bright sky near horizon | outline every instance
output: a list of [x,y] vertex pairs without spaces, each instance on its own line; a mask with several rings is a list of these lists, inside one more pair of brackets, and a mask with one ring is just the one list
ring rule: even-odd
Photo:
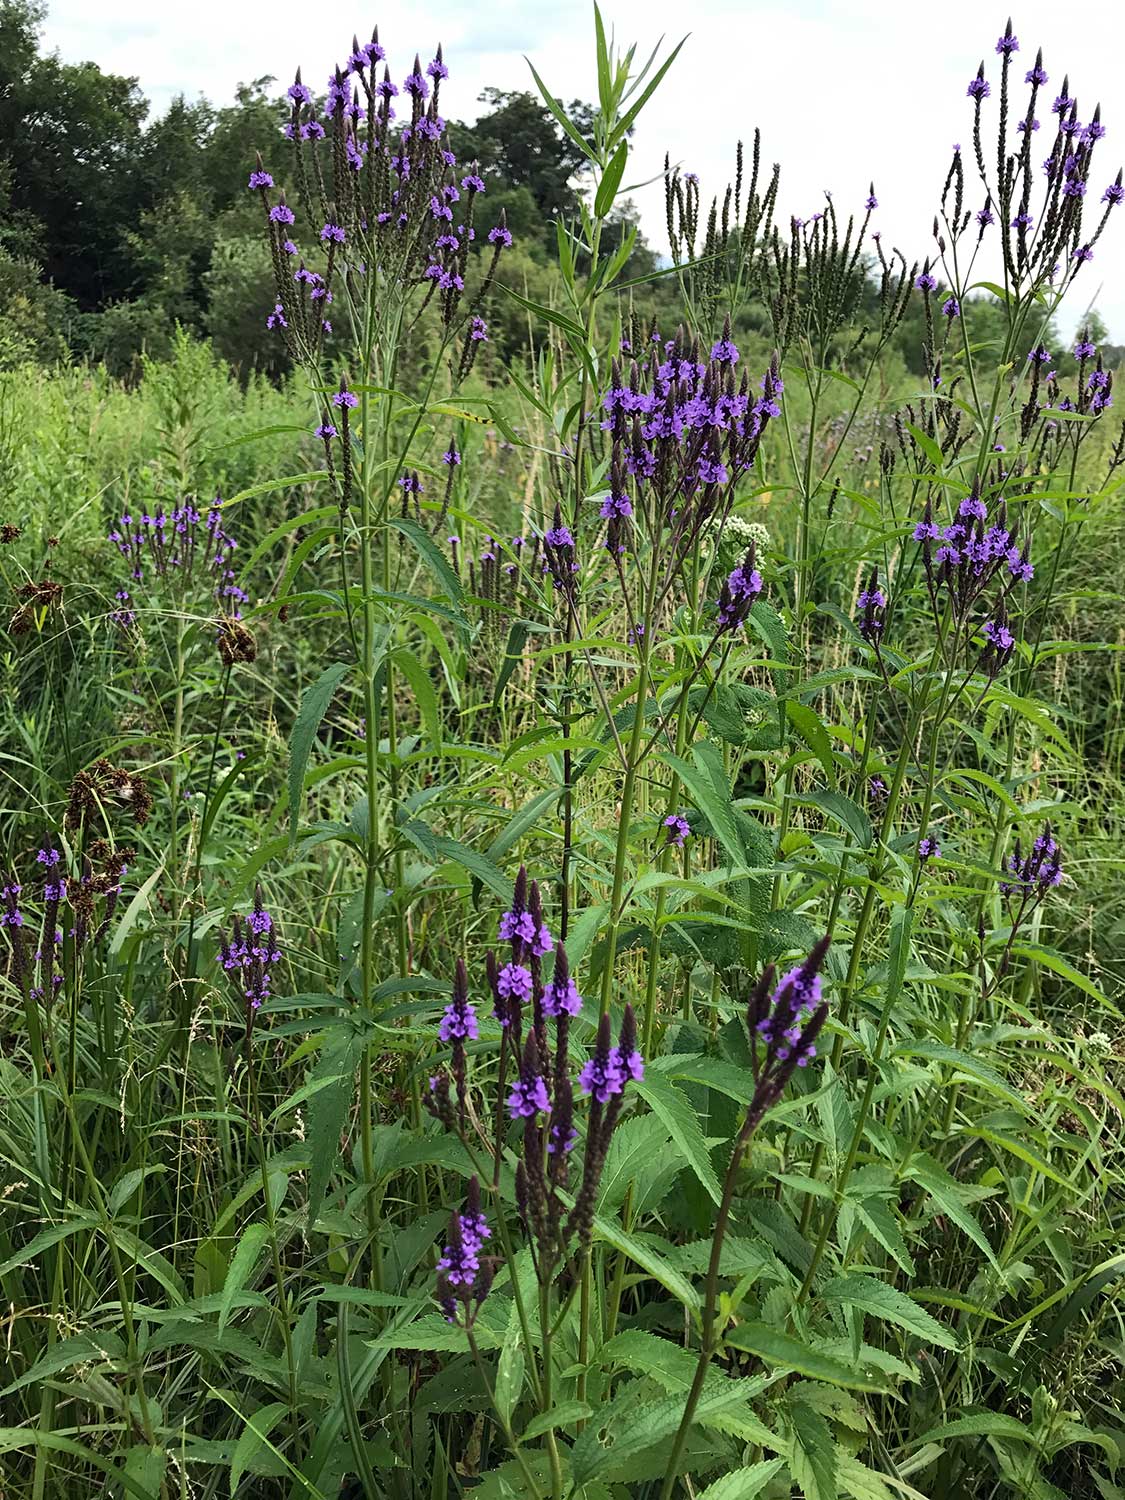
[[[637,41],[639,56],[690,33],[679,59],[641,118],[627,182],[640,182],[660,171],[665,151],[699,176],[705,197],[722,191],[731,173],[735,143],[761,127],[764,161],[782,163],[780,211],[809,217],[828,189],[843,214],[861,205],[873,178],[880,205],[875,226],[911,260],[932,253],[931,226],[954,141],[970,141],[972,108],[965,89],[983,56],[989,77],[999,74],[994,48],[1008,15],[1002,5],[962,0],[927,7],[912,0],[739,0],[602,0],[603,18],[622,44]],[[353,31],[366,38],[377,22],[395,76],[404,76],[417,50],[425,64],[440,39],[451,74],[441,93],[447,117],[472,119],[483,87],[534,88],[525,55],[558,97],[596,98],[592,6],[585,0],[434,0],[423,7],[406,0],[347,0],[322,9],[301,0],[195,0],[187,6],[141,0],[49,0],[43,41],[68,61],[92,60],[107,70],[135,76],[158,114],[179,93],[227,102],[238,84],[268,74],[287,85],[296,66],[318,87],[347,52]],[[1066,72],[1085,121],[1099,100],[1108,134],[1097,149],[1088,205],[1091,220],[1105,187],[1125,158],[1125,93],[1120,62],[1125,46],[1125,7],[1102,0],[1074,10],[1046,0],[1027,0],[1014,13],[1020,84],[1040,45],[1049,77],[1040,140],[1048,136],[1051,103]],[[1060,323],[1068,333],[1095,304],[1116,342],[1125,342],[1125,206],[1079,277]],[[657,250],[667,248],[660,184],[635,191],[647,237]],[[984,106],[991,129],[996,95]]]

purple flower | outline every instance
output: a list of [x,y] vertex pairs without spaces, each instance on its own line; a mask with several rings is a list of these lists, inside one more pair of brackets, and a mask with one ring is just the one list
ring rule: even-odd
[[763,585],[761,575],[754,565],[753,547],[746,557],[729,575],[722,588],[718,606],[720,628],[724,630],[737,628],[745,622],[755,601],[761,594]]
[[269,218],[273,223],[292,224],[296,221],[293,212],[285,203],[280,203],[270,208]]
[[992,225],[995,221],[995,216],[987,205],[978,211],[975,217],[982,230]]
[[1093,260],[1093,252],[1089,245],[1083,245],[1073,252],[1072,259],[1081,264]]
[[1033,216],[1027,212],[1021,212],[1015,216],[1011,222],[1011,227],[1024,230],[1030,229],[1034,222]]
[[668,830],[666,837],[667,842],[682,848],[691,833],[691,829],[687,820],[680,814],[670,814],[664,820],[662,826]]
[[426,71],[428,75],[436,81],[448,78],[449,74],[449,70],[440,57],[437,57],[427,65]]
[[1102,196],[1102,201],[1107,202],[1114,206],[1120,204],[1125,198],[1125,185],[1119,180],[1109,185],[1106,189]]
[[940,528],[931,520],[923,520],[917,522],[912,533],[914,541],[923,543],[936,540],[940,537]]
[[345,389],[341,390],[333,394],[332,404],[338,408],[355,409],[359,403],[359,398],[357,394]]
[[942,313],[950,320],[960,317],[960,304],[958,300],[955,296],[951,296],[942,304]]
[[312,101],[311,89],[298,78],[287,90],[287,96],[293,103],[298,105],[302,104],[309,105]]
[[713,362],[729,364],[733,365],[739,361],[740,356],[737,348],[729,337],[724,337],[712,346],[710,357]]
[[1019,50],[1018,38],[1011,33],[1010,23],[1008,29],[997,41],[995,51],[1005,57]]
[[1048,81],[1048,75],[1038,61],[1035,66],[1025,74],[1025,83],[1040,86],[1045,85]]
[[231,977],[247,1006],[249,1027],[249,1016],[271,997],[272,968],[281,958],[273,932],[272,918],[264,907],[262,893],[258,887],[252,911],[244,918],[234,917],[230,938],[224,937],[220,943],[219,959],[222,967]]
[[991,90],[990,85],[983,75],[983,68],[967,87],[967,96],[972,98],[978,102],[990,96]]
[[927,836],[920,839],[917,849],[919,861],[923,863],[931,859],[939,859],[941,855],[941,847],[936,839]]
[[324,224],[320,232],[320,241],[341,244],[345,243],[345,231],[338,225],[329,222]]
[[338,430],[331,422],[322,422],[315,430],[314,435],[325,440],[329,440],[337,435]]
[[488,325],[480,316],[474,316],[471,323],[470,336],[471,341],[476,342],[488,341]]
[[633,508],[629,497],[623,494],[617,495],[610,493],[603,502],[599,514],[604,519],[627,518],[633,515]]
[[625,1079],[618,1048],[614,1047],[604,1056],[595,1055],[584,1064],[579,1075],[579,1086],[582,1092],[593,1097],[600,1103],[606,1103],[612,1096],[624,1093]]
[[522,965],[510,963],[501,968],[498,978],[498,988],[500,995],[507,999],[515,999],[524,1003],[530,998],[532,991],[532,977],[530,971]]
[[447,1006],[439,1026],[439,1037],[442,1042],[473,1040],[477,1039],[479,1032],[477,1016],[467,993],[467,981],[464,965],[459,963],[453,988],[451,1004]]
[[998,654],[1006,655],[1010,653],[1014,647],[1014,637],[1006,624],[989,620],[985,622],[982,628],[982,634]]
[[253,171],[250,175],[248,182],[249,189],[267,189],[274,186],[274,180],[269,172],[261,169]]
[[752,1040],[766,1044],[766,1069],[778,1062],[787,1070],[806,1066],[816,1054],[814,1040],[825,1013],[822,997],[822,980],[818,971],[827,950],[827,938],[816,947],[805,963],[787,972],[770,996],[768,985],[772,970],[766,972],[751,1002],[750,1019]]
[[499,225],[492,228],[489,232],[488,237],[488,241],[493,244],[499,244],[506,248],[512,247],[513,239],[511,232],[505,226]]
[[938,284],[936,279],[927,269],[916,277],[914,284],[916,289],[928,292],[936,290]]
[[872,182],[870,189],[869,194],[865,201],[864,206],[868,212],[873,211],[879,206],[874,187]]
[[512,1119],[531,1118],[550,1109],[550,1101],[545,1081],[541,1075],[536,1074],[528,1078],[519,1077],[514,1083],[508,1098],[508,1111]]
[[1074,358],[1078,361],[1083,361],[1096,355],[1096,346],[1085,335],[1075,345],[1073,351]]
[[544,1014],[551,1017],[557,1017],[564,1014],[574,1018],[580,1014],[582,1006],[582,998],[573,979],[567,974],[565,980],[558,974],[558,963],[556,960],[556,973],[545,989],[542,1004]]
[[415,71],[403,80],[403,90],[419,100],[425,100],[429,93],[429,87],[416,62]]
[[563,548],[574,548],[576,544],[570,529],[563,525],[548,530],[544,535],[544,542],[549,546]]

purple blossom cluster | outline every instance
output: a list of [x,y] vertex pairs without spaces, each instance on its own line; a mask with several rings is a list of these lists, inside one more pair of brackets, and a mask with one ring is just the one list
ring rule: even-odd
[[[487,953],[486,968],[501,1036],[494,1110],[497,1127],[505,1117],[523,1132],[523,1152],[517,1167],[516,1192],[521,1218],[536,1243],[540,1268],[566,1254],[572,1239],[589,1239],[597,1185],[629,1080],[642,1080],[644,1071],[632,1009],[626,1005],[617,1041],[613,1040],[608,1015],[601,1016],[594,1047],[573,1081],[569,1056],[570,1027],[584,1005],[561,942],[557,947],[544,918],[538,886],[521,866],[515,882],[511,904],[499,919],[498,938],[510,948],[507,954]],[[427,1107],[442,1123],[464,1135],[469,1117],[467,1039],[477,1039],[478,1027],[464,962],[458,961],[451,1000],[439,1026],[439,1037],[450,1046],[450,1063],[431,1078]],[[445,1294],[460,1284],[456,1278],[464,1273],[474,1285],[476,1243],[463,1224],[451,1237],[442,1266]],[[575,1119],[575,1091],[588,1099],[586,1142],[582,1162],[582,1182],[570,1206],[563,1196],[569,1176],[569,1158],[580,1138]],[[542,960],[554,952],[554,966],[549,979],[542,973]]]
[[609,388],[602,397],[603,427],[613,439],[609,492],[599,512],[608,523],[606,545],[615,556],[628,549],[631,523],[642,522],[651,539],[669,525],[686,543],[729,495],[730,486],[752,467],[767,423],[779,416],[783,382],[774,363],[754,391],[746,370],[737,376],[738,355],[728,320],[721,338],[712,345],[709,356],[682,331],[670,340],[653,331],[646,358],[631,360],[627,369],[615,361]]
[[1021,916],[1026,907],[1039,901],[1062,881],[1061,851],[1048,822],[1025,855],[1017,835],[1014,848],[1007,861],[1007,877],[1000,885],[1000,891],[1008,900],[1021,908]]
[[[293,148],[290,184],[301,205],[301,218],[321,269],[314,269],[299,247],[298,217],[260,160],[247,185],[261,197],[271,248],[276,303],[266,322],[281,333],[297,361],[315,365],[325,338],[333,332],[327,313],[342,275],[364,276],[372,263],[404,294],[417,290],[424,305],[436,300],[445,328],[463,330],[462,370],[466,374],[488,332],[479,308],[494,278],[500,254],[514,243],[502,213],[485,234],[491,261],[471,306],[463,308],[469,254],[477,238],[477,208],[487,186],[477,167],[459,168],[439,105],[440,84],[450,75],[440,48],[424,69],[418,57],[400,84],[393,81],[383,46],[374,38],[363,45],[354,40],[346,63],[329,77],[322,110],[299,72],[288,91],[291,110],[282,132]],[[400,119],[393,100],[406,105]],[[287,266],[293,257],[299,262],[295,274]]]
[[485,1242],[490,1236],[487,1219],[482,1210],[478,1177],[470,1178],[464,1211],[451,1214],[448,1240],[437,1263],[437,1300],[447,1320],[470,1328],[491,1286],[494,1272],[493,1260],[482,1254]]
[[935,611],[939,592],[945,591],[959,620],[966,618],[969,610],[994,580],[1000,581],[1002,609],[1003,595],[1017,583],[1030,581],[1035,574],[1026,541],[1021,545],[1008,523],[1004,499],[991,511],[980,493],[974,490],[960,501],[955,519],[945,526],[935,521],[930,501],[912,531],[913,539],[921,545],[926,577]]
[[662,825],[666,830],[666,842],[682,848],[691,833],[690,825],[686,818],[680,813],[672,813],[665,817]]
[[857,628],[863,639],[872,644],[877,645],[881,638],[885,627],[884,614],[888,602],[887,597],[878,582],[878,570],[874,569],[871,574],[867,585],[860,593],[856,602],[857,618]]
[[265,909],[262,891],[257,887],[252,909],[245,917],[235,916],[229,937],[225,935],[220,943],[219,961],[246,1007],[246,1024],[249,1037],[255,1012],[271,997],[273,969],[281,958],[271,914]]
[[113,614],[114,622],[125,627],[135,623],[135,592],[153,576],[162,580],[170,579],[178,594],[184,594],[200,581],[205,582],[223,613],[240,619],[240,608],[249,598],[238,583],[233,561],[237,541],[224,526],[222,500],[217,496],[205,512],[188,499],[168,512],[162,507],[136,516],[125,512],[107,537],[130,565],[129,584],[116,592],[117,608]]
[[751,1049],[755,1086],[743,1128],[742,1139],[746,1139],[769,1108],[776,1103],[795,1071],[807,1067],[816,1054],[816,1043],[829,1011],[823,998],[821,972],[831,939],[825,936],[802,963],[788,972],[775,986],[773,965],[764,970],[749,999],[746,1019]]

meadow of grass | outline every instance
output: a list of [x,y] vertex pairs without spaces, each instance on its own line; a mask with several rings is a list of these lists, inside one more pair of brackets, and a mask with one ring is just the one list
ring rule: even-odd
[[[774,187],[748,151],[737,194],[710,220],[691,179],[670,179],[675,264],[654,331],[620,254],[599,249],[627,168],[631,112],[661,75],[609,50],[598,23],[600,106],[587,149],[598,184],[580,222],[562,226],[550,300],[526,305],[531,353],[503,363],[475,332],[514,297],[484,196],[467,210],[428,132],[441,67],[413,94],[411,174],[375,170],[388,127],[329,100],[330,133],[365,150],[363,169],[282,149],[254,190],[275,207],[283,172],[298,222],[265,218],[295,375],[246,383],[186,334],[127,386],[88,366],[0,371],[2,645],[0,910],[0,1283],[4,1296],[0,1495],[538,1497],[877,1500],[1125,1495],[1125,1153],[1122,429],[1097,352],[1043,347],[1103,210],[1097,136],[1057,123],[1088,201],[1040,174],[1014,131],[993,167],[995,125],[977,96],[977,164],[953,162],[930,261],[886,260],[869,233],[878,207],[774,230]],[[475,218],[483,261],[456,284],[465,239],[434,248],[430,197]],[[925,376],[909,377],[889,347],[907,306],[926,311]],[[302,231],[336,330],[322,337],[315,280],[293,283],[281,239]],[[1029,106],[1013,46],[998,45],[992,90],[1017,119]],[[416,214],[410,242],[366,235],[392,185]],[[1000,283],[973,279],[985,227],[1006,244]],[[1010,229],[1026,184],[1045,199],[1035,237]]]

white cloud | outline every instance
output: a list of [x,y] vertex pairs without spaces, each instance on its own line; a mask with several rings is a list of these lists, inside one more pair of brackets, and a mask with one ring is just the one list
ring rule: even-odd
[[[841,212],[860,204],[874,178],[883,240],[920,259],[931,250],[931,223],[954,140],[969,143],[972,113],[964,90],[982,56],[994,76],[999,65],[992,49],[1006,19],[1004,10],[972,0],[948,0],[941,6],[866,0],[700,0],[689,6],[667,0],[606,0],[602,11],[622,42],[636,41],[643,56],[663,33],[669,43],[692,31],[677,63],[646,111],[634,143],[633,181],[658,172],[666,150],[701,176],[704,192],[722,190],[732,166],[735,142],[762,128],[764,161],[782,163],[781,212],[808,216],[828,188]],[[441,40],[452,72],[443,94],[449,115],[471,118],[480,89],[530,87],[525,52],[552,89],[564,99],[595,96],[592,7],[574,0],[433,0],[425,7],[389,0],[374,15],[364,6],[315,7],[299,0],[196,0],[189,6],[153,5],[152,0],[51,0],[44,40],[69,60],[91,58],[106,69],[136,75],[158,111],[178,92],[226,101],[239,83],[268,73],[287,82],[297,63],[318,84],[345,53],[353,30],[367,37],[374,18],[398,72]],[[1086,118],[1099,98],[1108,129],[1089,199],[1091,214],[1125,149],[1118,65],[1125,39],[1125,8],[1100,5],[1078,25],[1075,12],[1044,0],[1026,0],[1018,17],[1020,79],[1041,44],[1050,78],[1043,119],[1066,70]],[[1121,276],[1123,209],[1073,293],[1068,328],[1094,300],[1117,340],[1125,342],[1125,276]],[[657,186],[639,194],[646,232],[657,246],[664,241],[662,191]]]

